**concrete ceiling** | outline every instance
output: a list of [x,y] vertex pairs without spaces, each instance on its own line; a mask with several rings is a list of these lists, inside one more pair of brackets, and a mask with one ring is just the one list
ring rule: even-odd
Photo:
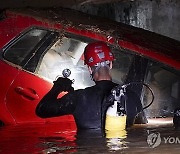
[[1,0],[0,5],[0,9],[13,8],[31,7],[45,8],[50,7],[61,7],[72,8],[72,7],[81,5],[86,4],[100,4],[113,2],[122,1],[136,1],[134,0],[3,0],[3,1]]

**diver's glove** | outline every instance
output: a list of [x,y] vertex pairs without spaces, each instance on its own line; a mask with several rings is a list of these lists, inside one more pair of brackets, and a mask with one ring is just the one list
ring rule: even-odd
[[74,88],[72,87],[73,81],[67,78],[60,77],[56,80],[52,82],[54,83],[52,90],[53,89],[60,92],[62,91],[66,91],[69,92],[74,91]]

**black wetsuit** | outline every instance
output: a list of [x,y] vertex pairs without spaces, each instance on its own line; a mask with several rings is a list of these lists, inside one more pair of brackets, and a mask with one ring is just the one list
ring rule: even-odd
[[[95,86],[89,87],[84,89],[76,90],[72,92],[70,92],[58,100],[57,97],[60,91],[59,91],[54,88],[51,89],[43,98],[38,105],[36,109],[36,114],[40,117],[44,118],[53,117],[64,115],[71,114],[74,116],[76,123],[78,129],[99,129],[103,128],[104,123],[103,122],[104,114],[109,104],[104,101],[103,101],[105,96],[107,96],[111,93],[111,89],[115,87],[118,84],[113,83],[112,81],[105,80],[101,81],[97,81]],[[141,103],[138,97],[134,93],[129,90],[127,90],[127,100],[128,122],[130,126],[132,124],[137,113],[141,111],[142,108]]]

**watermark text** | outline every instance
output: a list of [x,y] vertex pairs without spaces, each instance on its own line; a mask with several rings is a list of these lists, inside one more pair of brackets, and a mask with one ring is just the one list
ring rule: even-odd
[[165,137],[161,137],[160,133],[158,132],[154,133],[152,133],[148,135],[147,140],[148,145],[152,148],[154,148],[158,146],[162,143],[167,144],[180,144],[180,137],[175,137],[171,136]]

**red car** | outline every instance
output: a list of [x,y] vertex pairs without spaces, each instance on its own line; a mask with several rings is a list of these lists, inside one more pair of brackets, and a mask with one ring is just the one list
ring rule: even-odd
[[[89,76],[89,72],[83,61],[83,53],[85,45],[91,41],[100,40],[106,42],[112,49],[116,59],[114,62],[112,72],[113,80],[119,84],[131,82],[144,82],[150,85],[153,90],[155,98],[153,104],[144,111],[145,115],[149,119],[156,117],[172,117],[174,109],[180,105],[180,79],[179,75],[180,65],[180,42],[148,31],[123,24],[94,17],[74,11],[66,9],[43,10],[29,9],[15,9],[13,10],[7,10],[1,13],[0,26],[0,86],[0,119],[1,125],[11,125],[25,123],[34,123],[57,122],[64,120],[73,120],[72,116],[65,116],[54,118],[42,119],[35,115],[35,108],[42,97],[49,91],[52,86],[53,82],[58,76],[62,76],[68,72],[69,78],[74,80],[74,85],[75,89],[84,88],[93,85],[94,83]],[[151,101],[152,97],[149,91],[141,86],[134,86],[132,87],[142,99],[143,106],[148,105]]]

